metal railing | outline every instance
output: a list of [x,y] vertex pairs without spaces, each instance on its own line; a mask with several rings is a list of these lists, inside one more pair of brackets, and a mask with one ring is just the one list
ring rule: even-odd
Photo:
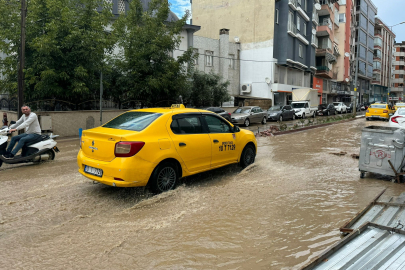
[[294,34],[295,36],[297,33],[297,28],[295,24],[293,22],[289,21],[288,22],[288,31]]
[[332,27],[332,23],[330,19],[326,20],[325,20],[321,22],[320,21],[320,26],[327,26],[331,29],[330,30],[334,29]]
[[316,35],[313,34],[312,36],[311,43],[315,45],[316,45],[317,48],[318,46],[318,37],[317,39]]
[[329,72],[330,71],[329,67],[325,66],[316,66],[318,72],[319,71],[325,71]]
[[315,11],[314,10],[312,20],[315,21],[319,26],[319,16],[317,12]]

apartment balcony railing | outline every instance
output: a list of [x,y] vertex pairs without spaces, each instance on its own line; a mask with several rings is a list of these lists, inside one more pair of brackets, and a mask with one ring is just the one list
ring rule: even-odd
[[315,23],[313,24],[319,25],[319,16],[315,9],[314,10],[313,15],[312,17],[312,21]]
[[379,30],[375,30],[375,31],[374,35],[377,36],[383,37],[382,36],[382,32]]
[[322,22],[320,22],[320,26],[328,26],[330,30],[333,30],[331,21],[329,20],[325,20]]
[[295,24],[290,21],[288,23],[288,27],[287,32],[291,35],[295,37],[297,33],[297,28]]
[[317,48],[319,47],[318,42],[318,38],[314,35],[312,35],[311,44],[313,46]]
[[319,71],[328,71],[329,72],[330,71],[329,67],[325,66],[316,66],[318,72]]

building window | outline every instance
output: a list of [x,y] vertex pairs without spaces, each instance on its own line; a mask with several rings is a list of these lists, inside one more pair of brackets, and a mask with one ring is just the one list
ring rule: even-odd
[[303,58],[303,46],[301,45],[299,45],[299,57]]
[[198,56],[199,58],[198,52],[198,48],[194,48],[193,51],[194,56],[195,56],[194,60],[194,64],[197,65],[198,65]]
[[297,30],[300,31],[300,18],[297,14]]
[[279,11],[280,10],[276,9],[275,20],[277,21],[275,21],[277,25],[279,22]]
[[235,69],[235,55],[231,54],[229,54],[229,68],[231,69]]
[[303,28],[303,32],[304,36],[306,36],[307,30],[307,25],[304,21]]
[[213,66],[213,51],[206,51],[205,54],[206,58],[205,56],[206,60],[206,66]]
[[303,6],[305,11],[307,11],[307,0],[302,0],[303,2]]
[[339,16],[339,23],[345,23],[346,21],[346,14],[344,13],[340,13]]
[[302,6],[302,4],[301,0],[297,0],[298,4]]
[[399,78],[404,78],[404,74],[399,74]]

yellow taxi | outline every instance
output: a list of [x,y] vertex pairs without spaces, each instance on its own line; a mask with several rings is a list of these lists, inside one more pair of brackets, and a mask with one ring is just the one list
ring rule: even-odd
[[395,110],[397,110],[399,108],[405,108],[405,103],[396,103],[394,106]]
[[371,104],[366,111],[365,118],[366,116],[366,120],[375,119],[380,119],[388,121],[390,117],[389,114],[391,114],[395,113],[395,110],[391,105],[387,104],[379,103],[374,103],[376,104]]
[[84,131],[81,137],[81,148],[77,157],[77,161],[80,173],[90,179],[107,185],[119,187],[129,187],[148,186],[153,192],[158,193],[173,189],[179,178],[210,170],[234,163],[239,163],[243,168],[254,162],[257,151],[257,142],[253,132],[241,129],[233,125],[220,116],[208,111],[186,108],[182,105],[174,105],[170,108],[155,108],[132,110],[122,114],[102,126]]

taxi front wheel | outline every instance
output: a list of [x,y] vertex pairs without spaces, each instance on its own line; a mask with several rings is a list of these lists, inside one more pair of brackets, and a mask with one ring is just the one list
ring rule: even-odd
[[243,168],[245,168],[251,164],[254,163],[255,159],[255,150],[253,146],[251,145],[247,145],[243,150],[241,156],[240,162],[240,166]]
[[178,178],[178,173],[177,168],[174,163],[168,162],[162,162],[162,163],[158,165],[155,169],[152,174],[149,182],[150,188],[153,193],[160,193],[168,191],[174,188],[179,177]]

